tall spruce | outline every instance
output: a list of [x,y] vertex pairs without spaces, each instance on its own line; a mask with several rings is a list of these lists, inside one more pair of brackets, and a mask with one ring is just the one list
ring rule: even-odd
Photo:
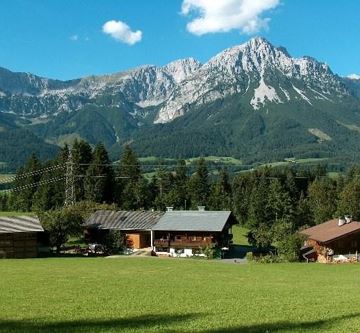
[[197,163],[196,171],[191,177],[189,181],[189,192],[191,199],[191,204],[192,208],[201,205],[207,205],[210,191],[209,180],[209,174],[205,159],[204,158],[200,158]]
[[72,157],[74,166],[75,186],[75,197],[76,201],[81,201],[85,199],[84,178],[89,167],[92,159],[92,148],[88,143],[83,140],[75,140],[75,141],[72,147]]
[[14,187],[18,189],[15,194],[13,193],[12,209],[20,211],[30,211],[32,207],[33,203],[34,195],[37,192],[38,184],[41,178],[41,174],[39,171],[41,168],[41,163],[38,159],[35,154],[32,154],[23,168],[20,168],[17,173],[15,178]]
[[322,177],[323,178],[316,178],[314,182],[309,186],[309,202],[312,213],[314,217],[315,224],[319,224],[324,222],[333,217],[336,210],[337,204],[337,196],[336,185],[331,179]]
[[91,201],[99,203],[112,203],[114,196],[114,174],[108,154],[103,144],[100,143],[96,145],[92,154],[92,160],[90,165],[86,173],[84,188],[85,194],[85,199]]
[[39,211],[45,211],[62,207],[64,203],[65,187],[66,167],[66,163],[68,159],[68,154],[69,150],[67,144],[58,155],[55,159],[47,163],[46,166],[49,167],[49,171],[43,173],[41,180],[41,184],[38,188],[35,194],[33,203],[32,210]]
[[213,210],[231,210],[231,185],[229,181],[229,175],[226,169],[221,169],[219,172],[219,176],[217,181],[212,187],[210,196],[209,201],[209,208]]
[[126,145],[122,154],[119,165],[116,171],[116,201],[123,209],[127,210],[131,210],[138,209],[139,199],[146,195],[145,193],[141,193],[141,189],[145,190],[144,189],[144,183],[142,177],[140,163],[136,156],[136,155],[129,145]]

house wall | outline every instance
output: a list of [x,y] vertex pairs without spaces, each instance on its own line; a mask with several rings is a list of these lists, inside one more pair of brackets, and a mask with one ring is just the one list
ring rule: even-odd
[[13,233],[11,234],[0,234],[0,258],[28,258],[37,257],[38,251],[37,233]]
[[335,254],[344,254],[355,253],[356,251],[360,252],[360,232],[357,233],[349,235],[333,241],[331,242],[326,243],[326,246],[334,250]]
[[353,254],[360,251],[360,232],[348,235],[347,235],[339,239],[332,241],[324,243],[319,242],[315,240],[309,239],[306,241],[306,245],[312,246],[318,255],[318,261],[322,262],[326,262],[327,258],[326,249],[332,249],[335,255],[343,254],[344,255],[349,254]]

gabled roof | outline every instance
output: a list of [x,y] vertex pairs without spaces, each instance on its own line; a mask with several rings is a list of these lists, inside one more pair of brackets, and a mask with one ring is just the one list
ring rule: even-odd
[[230,218],[232,212],[228,211],[167,211],[160,219],[158,223],[151,230],[160,231],[202,231],[221,232],[224,228],[225,225]]
[[10,216],[8,217],[0,216],[0,234],[10,233],[33,232],[41,232],[45,230],[42,227],[38,218],[37,217],[23,216]]
[[348,235],[356,232],[360,232],[360,222],[354,221],[345,224],[341,226],[338,226],[338,219],[334,219],[315,226],[301,231],[302,234],[306,235],[310,239],[312,239],[322,243],[326,243],[336,239],[344,237]]
[[94,226],[100,229],[123,230],[150,230],[158,221],[160,217],[164,214],[163,212],[143,211],[119,211],[103,210],[99,210],[92,214],[89,219],[85,222],[84,226]]

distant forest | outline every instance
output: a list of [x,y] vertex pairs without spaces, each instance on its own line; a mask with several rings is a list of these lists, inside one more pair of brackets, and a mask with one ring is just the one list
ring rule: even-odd
[[[5,211],[42,212],[60,209],[64,206],[66,181],[65,175],[71,171],[68,181],[73,181],[74,196],[77,203],[85,202],[111,205],[114,209],[127,210],[165,210],[168,205],[177,209],[196,209],[198,205],[206,206],[206,210],[232,210],[239,223],[250,230],[249,241],[260,248],[268,246],[285,234],[295,233],[299,229],[321,223],[333,217],[337,217],[347,214],[356,219],[360,219],[360,166],[354,166],[344,175],[339,175],[335,178],[329,177],[324,166],[299,169],[288,167],[275,168],[263,167],[253,171],[230,174],[224,165],[210,172],[207,162],[202,158],[197,161],[195,167],[189,167],[184,160],[179,160],[174,168],[160,161],[153,167],[155,172],[144,174],[139,160],[130,146],[125,147],[118,163],[112,163],[104,144],[97,144],[93,149],[86,141],[76,141],[71,149],[72,160],[69,164],[69,147],[64,147],[55,159],[42,163],[35,155],[31,156],[25,165],[18,170],[11,186],[13,190],[9,192],[0,192],[0,210]],[[3,184],[3,190],[8,186]]]

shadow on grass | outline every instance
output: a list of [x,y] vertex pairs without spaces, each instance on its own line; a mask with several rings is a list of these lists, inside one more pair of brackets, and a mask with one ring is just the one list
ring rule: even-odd
[[254,251],[256,249],[252,246],[248,245],[239,245],[233,244],[235,245],[231,245],[230,250],[229,252],[225,254],[224,259],[231,259],[238,258],[243,259],[245,258],[247,253],[250,252]]
[[332,328],[336,328],[337,324],[348,319],[352,319],[360,316],[360,313],[356,313],[354,314],[344,315],[327,319],[305,322],[300,322],[294,323],[285,321],[266,324],[260,324],[245,326],[241,326],[226,328],[211,329],[200,331],[202,333],[268,333],[295,332],[309,332],[321,330],[325,332]]
[[[160,332],[187,333],[194,332],[172,327],[172,325],[179,324],[183,324],[187,321],[195,320],[201,316],[206,316],[206,314],[190,314],[186,315],[152,315],[115,319],[66,321],[52,322],[9,320],[0,320],[0,333],[77,333],[85,332],[89,333],[104,332],[120,332],[127,330],[145,332],[151,329]],[[245,325],[212,329],[208,329],[195,331],[201,333],[265,333],[298,332],[326,331],[332,328],[336,328],[336,325],[348,319],[352,319],[360,316],[360,313],[357,313],[320,320],[305,322],[298,322],[294,323],[285,321],[265,324]]]
[[[199,316],[196,314],[187,314],[183,315],[147,315],[134,317],[114,319],[106,319],[82,320],[50,322],[42,322],[38,319],[33,321],[25,320],[0,320],[0,333],[72,333],[85,332],[89,333],[104,332],[120,332],[125,329],[146,331],[148,329],[165,330],[172,325],[178,323],[182,323],[185,321],[194,320]],[[94,315],[97,313],[94,310]]]

